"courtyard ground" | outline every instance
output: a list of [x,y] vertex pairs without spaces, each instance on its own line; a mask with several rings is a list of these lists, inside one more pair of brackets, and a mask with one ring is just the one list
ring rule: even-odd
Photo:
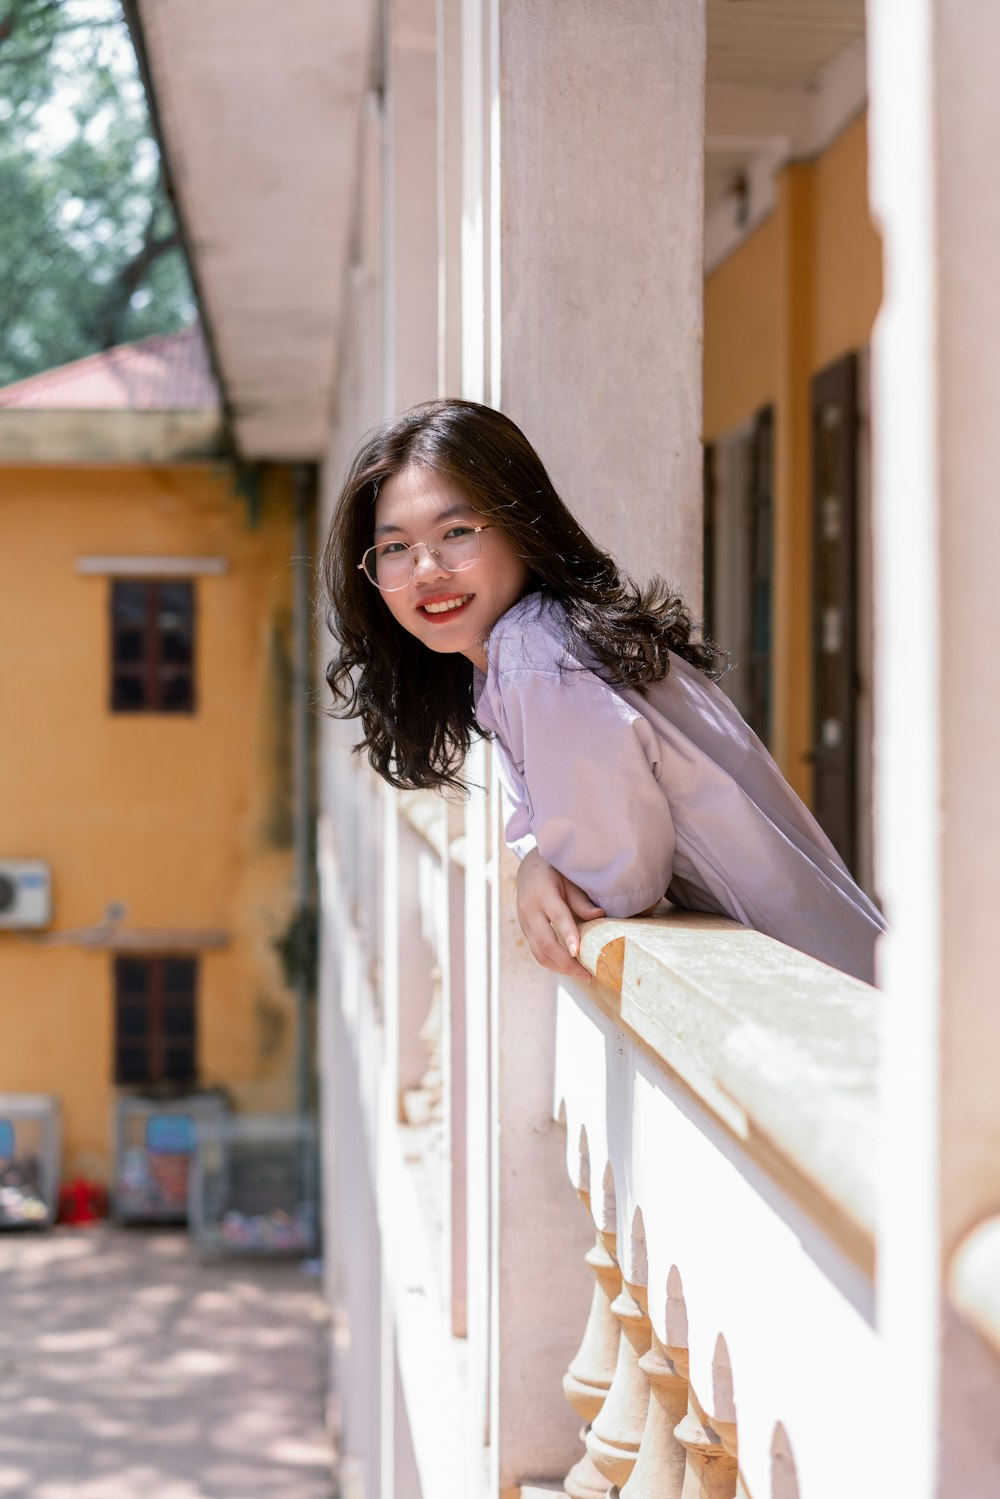
[[224,1261],[202,1264],[184,1232],[100,1229],[0,1235],[0,1497],[8,1499],[333,1499],[330,1450],[323,1423],[323,1305],[318,1280],[295,1263]]

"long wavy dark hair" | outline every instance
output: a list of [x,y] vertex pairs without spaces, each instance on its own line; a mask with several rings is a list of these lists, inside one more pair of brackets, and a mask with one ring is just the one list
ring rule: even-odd
[[530,590],[559,599],[565,608],[570,640],[609,682],[642,690],[663,678],[669,669],[668,651],[674,651],[713,678],[721,674],[719,651],[694,637],[692,619],[681,598],[659,577],[641,587],[628,578],[582,529],[557,494],[540,459],[519,428],[500,412],[466,400],[448,399],[419,405],[369,435],[357,451],[337,504],[322,560],[328,624],[337,649],[325,672],[337,718],[359,717],[364,735],[359,745],[378,774],[398,788],[463,787],[459,773],[476,728],[471,663],[463,654],[433,653],[398,624],[357,564],[373,538],[375,500],[380,482],[415,463],[449,478],[506,539],[531,570]]

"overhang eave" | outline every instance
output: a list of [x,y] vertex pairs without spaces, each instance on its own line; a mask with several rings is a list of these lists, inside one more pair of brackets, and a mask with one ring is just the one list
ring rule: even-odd
[[278,8],[267,0],[154,0],[129,0],[127,8],[220,386],[232,441],[244,461],[318,461],[328,445],[341,330],[341,301],[353,225],[361,103],[370,80],[376,0],[287,0]]

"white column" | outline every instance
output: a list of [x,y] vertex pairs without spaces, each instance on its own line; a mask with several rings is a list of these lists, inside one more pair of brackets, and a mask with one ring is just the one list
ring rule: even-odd
[[489,751],[481,741],[473,745],[463,771],[471,792],[465,807],[464,955],[465,980],[466,1110],[466,1271],[469,1413],[467,1472],[481,1475],[489,1440],[491,1131],[493,1127],[490,1082],[490,971],[488,802],[485,788],[489,777]]
[[399,1118],[400,1036],[400,952],[401,912],[398,891],[400,870],[399,845],[399,822],[393,789],[383,785],[380,797],[382,817],[382,863],[377,905],[381,915],[380,955],[383,1032],[384,1040],[379,1077],[375,1172],[382,1273],[380,1283],[380,1483],[387,1499],[394,1499],[398,1420],[405,1415],[405,1402],[399,1396],[396,1354],[395,1289],[399,1241],[395,1223],[396,1185],[395,1135]]
[[[437,77],[435,0],[388,0],[384,7],[384,139],[382,416],[389,416],[436,395],[438,336],[437,291]],[[382,1098],[380,1132],[382,1155],[379,1198],[382,1211],[382,1243],[398,1249],[391,1172],[395,1163],[394,1143],[399,1111],[401,1019],[400,944],[407,912],[401,912],[398,815],[395,792],[384,786],[384,860],[380,907],[383,923],[382,962],[386,1047],[380,1081]],[[387,1274],[383,1287],[381,1412],[382,1432],[381,1479],[386,1499],[399,1487],[405,1492],[413,1471],[401,1459],[407,1448],[401,1437],[407,1407],[399,1391],[392,1298],[402,1256],[389,1252]]]
[[461,394],[468,399],[483,402],[486,398],[486,335],[487,313],[486,262],[486,223],[489,205],[489,174],[486,153],[488,103],[485,88],[488,64],[487,33],[484,23],[485,0],[460,0],[462,182],[460,254],[461,258]]
[[468,1081],[466,1015],[465,918],[465,886],[464,849],[461,863],[451,857],[452,847],[465,843],[465,808],[459,800],[449,797],[447,808],[447,845],[449,852],[445,872],[447,912],[447,960],[444,966],[444,1117],[448,1145],[445,1161],[446,1180],[444,1184],[446,1261],[444,1279],[452,1333],[459,1338],[467,1335],[467,1291],[468,1153],[467,1145]]
[[887,1354],[883,1419],[906,1440],[892,1443],[892,1490],[914,1499],[946,1494],[981,1499],[1000,1491],[1000,1454],[995,1439],[1000,1380],[997,1363],[948,1307],[941,1292],[949,1258],[965,1232],[1000,1206],[1000,1092],[995,1074],[1000,1038],[995,930],[1000,902],[1000,800],[995,785],[1000,752],[1000,660],[994,647],[1000,526],[996,493],[1000,459],[1000,199],[993,187],[1000,140],[994,69],[1000,50],[1000,9],[969,0],[869,0],[873,206],[884,238],[886,296],[874,344],[877,882],[894,932],[880,956],[887,993],[884,1167],[879,1245],[879,1307]]
[[438,395],[451,397],[462,393],[462,315],[463,99],[462,30],[462,0],[437,0],[438,110]]
[[[505,848],[500,851],[492,897],[493,957],[491,1051],[493,1099],[491,1253],[491,1499],[512,1499],[526,1480],[561,1480],[579,1458],[579,1424],[562,1395],[562,1375],[574,1352],[593,1292],[583,1257],[593,1237],[584,1215],[577,1212],[565,1173],[565,1136],[553,1118],[555,1058],[555,978],[532,961],[518,926],[515,905],[516,858]],[[500,799],[494,784],[494,808]]]
[[436,0],[388,0],[385,13],[386,165],[385,263],[386,321],[385,409],[390,415],[436,395],[438,383],[438,240]]

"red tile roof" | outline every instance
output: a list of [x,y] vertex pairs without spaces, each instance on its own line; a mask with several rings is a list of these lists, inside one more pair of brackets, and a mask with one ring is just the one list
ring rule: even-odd
[[214,380],[200,327],[197,323],[176,334],[150,337],[133,344],[122,345],[0,388],[0,407],[59,409],[176,411],[204,411],[220,407],[219,391]]

